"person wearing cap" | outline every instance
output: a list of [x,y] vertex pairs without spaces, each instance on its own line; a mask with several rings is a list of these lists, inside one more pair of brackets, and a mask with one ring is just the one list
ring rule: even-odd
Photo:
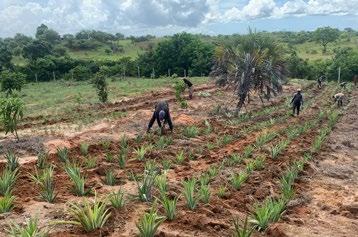
[[338,107],[344,106],[343,105],[344,94],[342,93],[338,93],[334,95],[333,98],[335,102],[337,102]]
[[168,123],[170,130],[173,131],[173,126],[169,110],[169,105],[167,101],[159,101],[155,106],[155,110],[150,121],[148,125],[147,132],[149,132],[155,121],[156,119],[158,126],[159,126],[161,130],[161,134],[163,134],[165,124]]
[[192,82],[185,78],[182,79],[186,86],[187,86],[189,93],[189,99],[192,99],[193,95],[193,86]]
[[293,117],[295,113],[296,112],[298,117],[300,110],[300,109],[303,104],[303,97],[301,93],[301,89],[297,89],[297,93],[295,93],[294,97],[292,99],[290,104],[293,104]]

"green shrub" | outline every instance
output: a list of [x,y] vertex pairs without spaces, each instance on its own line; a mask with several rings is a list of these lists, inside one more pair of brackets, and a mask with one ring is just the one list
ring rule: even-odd
[[97,73],[95,76],[94,81],[94,85],[97,91],[97,94],[100,102],[105,103],[108,101],[108,88],[106,80],[106,77],[101,73]]

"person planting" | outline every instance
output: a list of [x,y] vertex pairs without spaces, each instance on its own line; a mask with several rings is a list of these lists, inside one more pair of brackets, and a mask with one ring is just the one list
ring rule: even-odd
[[173,130],[173,126],[169,110],[169,105],[167,101],[158,101],[155,106],[155,110],[150,121],[148,125],[147,132],[150,132],[150,130],[156,120],[158,125],[161,130],[161,134],[165,133],[164,132],[164,127],[167,122],[172,133]]
[[334,102],[336,102],[338,106],[339,107],[343,106],[343,100],[345,95],[342,93],[338,93],[333,96]]
[[193,95],[193,86],[192,82],[185,78],[183,78],[183,81],[187,87],[189,92],[189,99],[192,99]]
[[293,117],[295,114],[296,111],[298,117],[300,110],[300,109],[303,104],[303,97],[301,93],[301,89],[297,89],[297,93],[295,93],[294,97],[292,99],[290,104],[293,104]]

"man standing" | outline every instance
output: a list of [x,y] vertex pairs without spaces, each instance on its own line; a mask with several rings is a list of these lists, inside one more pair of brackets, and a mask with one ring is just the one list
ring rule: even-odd
[[303,97],[301,93],[301,89],[297,89],[297,93],[295,93],[295,94],[291,101],[291,104],[293,104],[293,117],[295,114],[296,111],[298,117],[300,110],[300,109],[303,104]]
[[147,132],[149,132],[155,121],[156,119],[158,125],[161,130],[161,134],[165,133],[164,132],[164,127],[167,122],[171,131],[173,130],[173,126],[169,110],[169,105],[167,101],[159,101],[155,106],[155,110],[150,121],[148,125]]
[[193,86],[192,82],[185,78],[183,78],[183,81],[186,85],[189,91],[189,99],[192,99],[193,95]]
[[324,76],[320,76],[317,80],[318,86],[318,88],[322,88],[322,83]]

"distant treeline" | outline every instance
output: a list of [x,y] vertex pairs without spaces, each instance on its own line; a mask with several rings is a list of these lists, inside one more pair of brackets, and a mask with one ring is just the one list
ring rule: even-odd
[[[77,80],[89,80],[97,73],[101,73],[106,76],[156,77],[173,75],[208,76],[215,60],[215,49],[221,45],[239,45],[243,35],[224,35],[212,36],[197,34],[181,33],[165,37],[141,54],[135,59],[128,57],[123,57],[117,60],[83,60],[71,58],[68,54],[67,50],[93,50],[104,45],[108,48],[109,52],[123,52],[123,47],[118,44],[118,40],[129,39],[134,43],[151,41],[156,37],[150,35],[137,37],[131,36],[126,38],[122,33],[112,34],[100,31],[82,31],[74,35],[70,34],[61,35],[44,25],[37,27],[35,38],[29,37],[22,34],[17,34],[12,38],[0,39],[0,71],[11,71],[23,74],[27,81],[47,81],[56,79]],[[335,78],[338,66],[342,68],[342,78],[350,79],[354,75],[358,74],[358,59],[357,52],[347,48],[337,48],[333,59],[313,61],[304,60],[298,56],[294,45],[312,41],[319,42],[325,51],[328,43],[332,42],[338,39],[347,41],[357,36],[358,32],[350,28],[341,31],[327,27],[312,32],[260,32],[259,34],[272,37],[285,48],[287,57],[286,66],[290,77],[314,79],[323,74],[330,78]],[[12,63],[13,56],[21,56],[26,59],[26,63],[18,65]]]

